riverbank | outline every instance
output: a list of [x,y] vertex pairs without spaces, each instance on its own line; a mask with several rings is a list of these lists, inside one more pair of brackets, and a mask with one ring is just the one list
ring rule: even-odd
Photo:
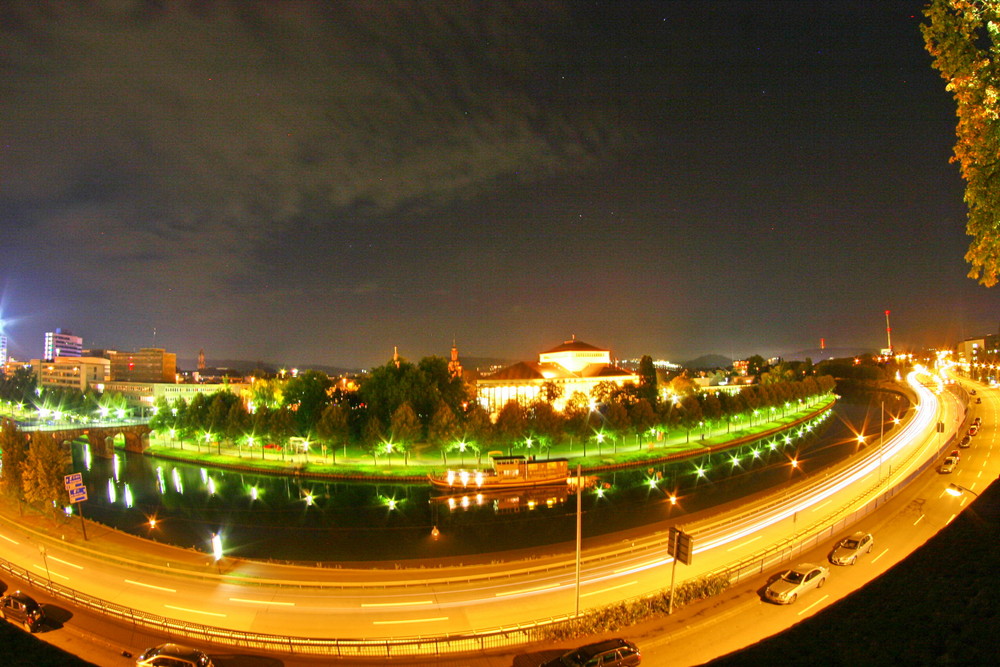
[[[361,481],[405,483],[427,482],[428,475],[441,474],[449,468],[481,469],[483,463],[470,456],[467,463],[459,457],[450,466],[431,458],[426,449],[419,449],[411,454],[407,462],[398,461],[379,464],[367,461],[372,457],[357,450],[349,450],[350,456],[341,456],[338,463],[331,457],[303,454],[285,457],[259,449],[260,458],[244,449],[216,443],[208,445],[186,444],[160,437],[154,437],[144,455],[163,460],[193,464],[238,472],[286,476],[335,481]],[[570,445],[551,448],[543,458],[568,458],[572,469],[579,465],[584,475],[646,467],[715,453],[771,437],[799,427],[834,407],[837,399],[832,396],[776,419],[740,428],[735,431],[716,434],[710,430],[692,435],[688,432],[675,433],[659,440],[642,442],[630,446],[605,445],[593,454],[594,444],[588,448]],[[521,448],[518,453],[532,454],[531,450]]]

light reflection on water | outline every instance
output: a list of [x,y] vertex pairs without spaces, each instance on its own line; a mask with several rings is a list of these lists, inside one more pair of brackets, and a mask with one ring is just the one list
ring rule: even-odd
[[[107,499],[92,493],[85,516],[137,535],[209,553],[213,534],[220,533],[227,555],[261,559],[317,561],[357,561],[435,558],[526,548],[538,549],[575,539],[576,496],[565,489],[438,495],[426,484],[399,484],[329,481],[240,473],[160,460],[120,451],[113,460],[94,458],[83,477],[89,488],[107,487]],[[842,403],[815,429],[706,457],[600,475],[582,496],[584,535],[601,535],[678,517],[789,481],[795,474],[788,462],[794,458],[807,473],[856,451],[856,424],[870,423],[880,413],[869,403]],[[75,470],[85,466],[86,446],[74,446]],[[168,470],[172,484],[164,482]]]

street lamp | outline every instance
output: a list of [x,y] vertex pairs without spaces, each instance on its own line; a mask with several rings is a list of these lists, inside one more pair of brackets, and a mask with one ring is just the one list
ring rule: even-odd
[[948,487],[945,489],[948,494],[956,497],[960,497],[965,493],[969,493],[978,498],[979,494],[966,487],[953,483],[949,483]]

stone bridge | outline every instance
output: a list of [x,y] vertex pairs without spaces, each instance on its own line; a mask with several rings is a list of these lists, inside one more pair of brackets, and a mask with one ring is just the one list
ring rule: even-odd
[[139,453],[144,452],[149,446],[149,437],[151,430],[147,424],[121,424],[117,425],[81,426],[77,428],[62,428],[50,430],[26,431],[29,438],[38,432],[45,432],[49,433],[60,442],[65,443],[78,439],[86,439],[90,444],[92,454],[103,458],[112,458],[114,451],[114,437],[120,434],[124,437],[126,450]]

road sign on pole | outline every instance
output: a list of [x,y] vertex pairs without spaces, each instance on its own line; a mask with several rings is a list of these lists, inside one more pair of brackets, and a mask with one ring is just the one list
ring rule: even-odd
[[85,501],[88,499],[87,490],[86,486],[82,485],[69,488],[69,499],[71,503],[77,503]]
[[668,543],[668,554],[678,561],[686,565],[691,565],[693,553],[693,539],[691,535],[675,527],[671,527],[669,532]]
[[78,472],[64,476],[64,485],[67,490],[73,487],[82,485],[82,473]]

